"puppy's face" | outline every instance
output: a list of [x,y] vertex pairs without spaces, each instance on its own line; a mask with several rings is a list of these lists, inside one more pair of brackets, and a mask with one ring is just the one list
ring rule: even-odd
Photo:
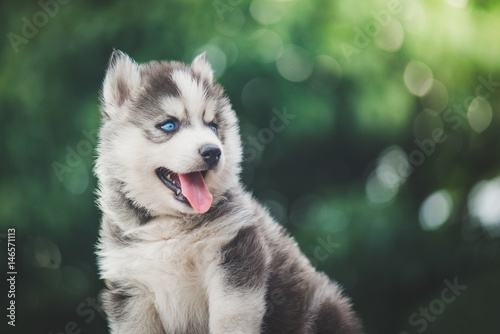
[[200,55],[188,66],[173,62],[156,62],[140,65],[121,52],[115,51],[112,56],[103,87],[102,102],[103,123],[100,134],[99,155],[97,169],[100,176],[109,175],[120,185],[120,191],[136,204],[156,214],[195,213],[202,214],[208,211],[238,179],[241,150],[236,116],[222,90],[213,80],[212,70],[204,55]]

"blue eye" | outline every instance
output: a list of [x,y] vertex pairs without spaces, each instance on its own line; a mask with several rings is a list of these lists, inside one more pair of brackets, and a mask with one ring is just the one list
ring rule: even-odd
[[164,124],[160,126],[161,129],[167,132],[169,132],[174,130],[178,127],[176,125],[173,121],[169,121]]
[[217,134],[217,128],[215,124],[211,124],[209,125],[211,130],[215,133]]

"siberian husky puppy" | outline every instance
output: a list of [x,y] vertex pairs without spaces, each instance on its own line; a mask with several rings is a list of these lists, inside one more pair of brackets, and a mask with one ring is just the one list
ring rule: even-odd
[[239,178],[242,151],[237,118],[222,88],[214,81],[213,72],[204,54],[198,55],[189,66],[176,62],[152,62],[139,65],[121,51],[113,51],[102,89],[102,124],[99,135],[98,156],[95,170],[99,180],[98,202],[103,214],[97,253],[101,276],[107,288],[101,293],[111,332],[117,334],[138,333],[193,334],[322,333],[355,334],[362,332],[360,324],[338,286],[313,268],[291,237],[241,185]]

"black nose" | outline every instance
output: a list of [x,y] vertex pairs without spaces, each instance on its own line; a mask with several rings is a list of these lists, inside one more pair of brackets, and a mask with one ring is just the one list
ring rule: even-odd
[[199,152],[202,157],[207,164],[210,170],[216,166],[220,159],[221,153],[221,151],[218,146],[210,144],[209,145],[205,145],[200,148]]

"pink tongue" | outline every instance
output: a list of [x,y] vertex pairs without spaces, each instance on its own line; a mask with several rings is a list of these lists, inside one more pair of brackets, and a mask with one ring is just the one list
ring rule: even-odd
[[199,213],[204,213],[208,211],[212,203],[213,198],[206,186],[201,172],[194,172],[187,174],[178,174],[180,179],[182,194],[189,202],[195,211]]

